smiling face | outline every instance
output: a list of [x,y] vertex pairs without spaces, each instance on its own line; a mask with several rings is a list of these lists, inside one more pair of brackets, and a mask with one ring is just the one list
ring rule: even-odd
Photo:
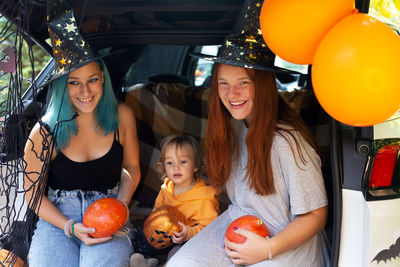
[[189,145],[178,146],[175,144],[171,144],[166,148],[165,152],[164,167],[168,178],[170,178],[175,183],[175,188],[179,187],[181,189],[188,189],[192,187],[195,181],[194,173],[199,170],[197,166],[196,166],[193,153]]
[[68,77],[67,84],[68,88],[69,96],[77,112],[81,114],[86,113],[92,113],[95,109],[101,98],[103,92],[103,88],[104,74],[97,62],[92,62],[78,69],[71,72]]
[[221,64],[218,71],[217,77],[218,89],[218,93],[219,97],[226,108],[234,119],[241,120],[245,120],[248,124],[250,123],[253,105],[254,93],[254,83],[244,68],[229,65]]

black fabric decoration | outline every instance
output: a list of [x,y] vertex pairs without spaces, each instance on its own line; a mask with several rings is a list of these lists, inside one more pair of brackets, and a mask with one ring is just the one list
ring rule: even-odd
[[[38,144],[33,144],[35,148],[39,146],[41,153],[36,154],[37,158],[43,163],[41,170],[35,173],[27,173],[26,168],[26,163],[23,158],[25,142],[34,142],[28,138],[29,132],[37,121],[42,129],[46,128],[41,121],[42,111],[41,105],[36,101],[40,91],[36,84],[34,74],[34,58],[31,42],[27,42],[29,53],[29,58],[22,58],[22,48],[23,38],[30,37],[28,23],[31,15],[28,11],[28,0],[18,0],[7,6],[0,4],[0,11],[5,10],[19,18],[25,18],[14,20],[15,31],[10,31],[11,23],[7,21],[0,31],[0,41],[4,51],[0,51],[0,96],[6,96],[4,101],[0,102],[0,249],[6,249],[12,252],[14,256],[11,265],[16,262],[18,256],[26,262],[28,251],[35,226],[38,216],[32,211],[40,208],[41,196],[45,194],[47,183],[47,174],[51,155],[53,151],[55,142],[51,142],[52,133],[40,130],[44,141]],[[52,41],[55,63],[55,70],[51,79],[46,84],[90,62],[100,58],[84,40],[80,34],[74,15],[63,0],[48,0],[48,11],[47,15],[49,32]],[[32,80],[32,98],[28,100],[23,100],[23,88],[22,83],[24,79]],[[23,77],[22,66],[22,61],[30,61],[32,70],[32,77]],[[24,182],[31,177],[36,179],[28,189]],[[15,41],[12,47],[5,49],[5,44],[10,42],[10,38]],[[26,203],[25,198],[26,194],[32,194],[30,202]],[[57,125],[64,122],[57,122],[53,132],[57,132]]]

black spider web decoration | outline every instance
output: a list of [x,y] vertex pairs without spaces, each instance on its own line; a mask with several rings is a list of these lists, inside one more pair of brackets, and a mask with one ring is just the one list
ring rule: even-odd
[[[34,213],[40,209],[41,197],[45,195],[48,170],[55,145],[53,137],[57,135],[61,123],[68,122],[77,118],[77,112],[70,119],[59,121],[60,113],[64,100],[62,98],[58,112],[57,121],[52,132],[47,132],[46,128],[41,120],[42,112],[42,104],[38,101],[41,91],[36,86],[34,66],[34,56],[29,28],[30,15],[34,16],[33,12],[29,12],[28,4],[29,0],[0,1],[0,19],[7,21],[0,29],[0,54],[0,252],[4,249],[9,251],[5,260],[0,257],[0,265],[13,266],[20,258],[26,262],[33,232],[38,216]],[[48,16],[52,17],[62,13],[68,5],[62,0],[47,0]],[[36,143],[28,137],[32,124],[39,123],[39,132],[42,140]],[[28,100],[23,97],[23,83],[27,79],[32,85],[29,89],[31,94]],[[40,162],[40,168],[32,172],[24,158],[25,156],[36,161],[35,165]],[[31,77],[24,77],[23,70],[23,62],[29,62],[31,70]],[[15,19],[12,24],[2,17],[1,13],[5,11]],[[23,44],[28,46],[28,56],[22,57]],[[67,88],[66,83],[64,89],[63,96]],[[77,58],[71,57],[74,63]],[[72,70],[69,66],[67,73]],[[87,6],[84,0],[83,7]]]
[[[41,133],[44,141],[40,144],[34,144],[34,146],[42,146],[41,153],[35,156],[44,163],[39,173],[29,173],[25,172],[26,164],[23,158],[25,145],[29,132],[24,114],[25,110],[22,93],[24,79],[22,69],[22,61],[29,61],[32,69],[32,77],[29,77],[33,85],[32,91],[34,100],[38,91],[35,86],[34,71],[34,57],[28,27],[29,15],[27,11],[27,0],[19,0],[12,3],[3,1],[0,7],[0,11],[5,10],[10,11],[17,18],[13,23],[16,30],[11,30],[12,25],[8,20],[0,30],[0,44],[12,44],[0,53],[0,79],[7,82],[0,85],[0,96],[4,97],[0,104],[0,223],[0,249],[6,249],[11,252],[7,257],[7,264],[14,265],[18,256],[25,261],[28,252],[30,241],[37,218],[36,214],[31,210],[38,210],[41,198],[46,186],[49,157],[53,148],[50,144],[48,135],[43,130]],[[40,116],[41,111],[38,106],[34,105],[33,117],[36,122]],[[22,48],[24,41],[28,46],[28,58],[22,58]],[[27,182],[30,177],[35,181],[29,187]],[[27,194],[31,197],[29,203],[26,203],[25,198]]]

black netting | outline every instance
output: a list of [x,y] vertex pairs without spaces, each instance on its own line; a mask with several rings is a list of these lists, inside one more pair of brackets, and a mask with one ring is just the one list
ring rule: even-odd
[[[26,207],[30,206],[32,210],[37,210],[40,205],[40,196],[44,191],[46,182],[47,164],[51,148],[48,142],[34,145],[43,146],[43,152],[35,155],[41,162],[45,163],[39,172],[33,173],[27,173],[23,155],[25,144],[28,138],[29,130],[32,126],[28,127],[29,124],[35,123],[40,116],[40,108],[34,108],[38,105],[33,104],[30,117],[23,116],[26,111],[23,99],[23,91],[27,81],[34,83],[34,55],[28,27],[29,15],[27,11],[27,0],[20,0],[16,1],[2,1],[0,12],[14,15],[16,19],[11,22],[0,14],[1,27],[0,32],[0,87],[0,197],[0,249],[6,249],[25,260],[28,252],[30,241],[37,218],[36,214]],[[32,70],[32,77],[24,77],[23,67],[28,62]],[[38,89],[33,85],[32,91],[34,100]],[[11,267],[16,260],[16,257],[6,259],[12,262]],[[29,51],[22,57],[23,46]],[[31,196],[30,203],[26,203],[25,196]],[[43,131],[43,140],[49,140]],[[28,183],[29,177],[33,179],[32,184]]]
[[[4,1],[0,0],[0,265],[13,266],[18,257],[26,261],[33,233],[38,217],[35,212],[39,210],[41,199],[45,194],[49,164],[54,148],[53,136],[57,136],[59,125],[77,118],[77,113],[69,119],[59,121],[61,108],[64,99],[61,98],[60,108],[57,112],[56,121],[51,133],[41,120],[42,107],[46,99],[43,88],[37,87],[35,79],[35,66],[34,49],[29,29],[29,21],[40,14],[36,14],[27,5],[34,3],[41,5],[46,1],[12,0]],[[52,42],[56,47],[65,42],[68,46],[59,49],[54,54],[70,55],[66,61],[62,58],[57,66],[53,78],[67,74],[72,68],[97,59],[96,54],[90,52],[91,48],[71,27],[70,22],[75,21],[72,11],[67,13],[68,4],[63,0],[47,0],[47,17],[50,21],[49,26],[53,20],[68,21],[68,29],[56,23],[49,35],[54,38],[58,34],[66,34],[66,36],[58,35],[57,38],[65,37],[62,41]],[[28,137],[33,126],[38,123],[38,127],[33,128],[40,133],[35,135],[35,141]],[[10,252],[5,260],[1,257],[4,248]],[[24,95],[24,89],[29,87],[29,94]],[[73,42],[67,42],[72,36],[77,39]],[[86,0],[82,2],[84,11],[86,4]],[[66,85],[61,95],[65,95]],[[26,75],[27,68],[32,71]],[[80,54],[85,57],[83,62]],[[7,14],[8,19],[1,14]],[[66,63],[70,64],[64,69]]]

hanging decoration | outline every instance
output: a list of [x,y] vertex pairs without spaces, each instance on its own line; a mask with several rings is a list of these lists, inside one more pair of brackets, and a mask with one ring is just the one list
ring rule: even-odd
[[400,76],[397,72],[400,68],[400,37],[390,28],[367,14],[352,14],[339,22],[328,32],[317,49],[313,63],[312,72],[312,81],[316,97],[327,113],[337,120],[346,124],[354,126],[370,126],[386,120],[400,108]]
[[359,127],[375,125],[386,120],[400,108],[400,76],[397,72],[400,67],[400,38],[389,26],[368,15],[359,13],[354,7],[354,0],[329,0],[325,1],[307,0],[267,0],[263,2],[260,18],[260,23],[263,37],[270,49],[278,56],[287,61],[297,64],[312,64],[312,82],[315,94],[320,104],[331,117],[345,124]]
[[351,14],[354,7],[354,0],[326,0],[322,1],[318,0],[266,0],[263,4],[260,16],[260,24],[263,37],[269,48],[282,59],[295,64],[312,64],[313,58],[316,50],[321,40],[333,25],[346,16]]

